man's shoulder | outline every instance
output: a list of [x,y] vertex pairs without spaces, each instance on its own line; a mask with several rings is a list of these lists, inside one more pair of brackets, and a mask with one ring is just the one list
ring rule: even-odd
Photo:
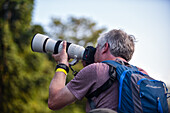
[[83,76],[83,75],[87,77],[88,76],[94,76],[99,73],[99,72],[104,71],[109,69],[109,66],[107,64],[103,63],[94,63],[92,64],[91,64],[85,67],[81,70],[80,70],[78,74],[79,76]]
[[83,68],[82,70],[94,70],[95,69],[108,67],[109,66],[105,63],[94,63],[92,64],[91,64]]
[[87,67],[90,66],[95,66],[93,67],[100,66],[106,66],[108,64],[100,62],[98,63],[93,63],[87,66]]

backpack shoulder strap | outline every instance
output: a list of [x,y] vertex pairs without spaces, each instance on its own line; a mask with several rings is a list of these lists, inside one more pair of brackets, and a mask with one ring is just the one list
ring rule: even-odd
[[110,88],[113,84],[116,79],[116,67],[114,67],[110,65],[109,66],[109,76],[110,76],[108,80],[101,86],[95,90],[95,91],[85,97],[88,99],[90,106],[91,109],[95,109],[96,108],[95,104],[92,100],[91,98],[96,97],[97,97],[103,92]]
[[[96,108],[95,104],[92,100],[93,97],[97,97],[103,92],[110,88],[113,84],[116,79],[117,79],[116,75],[117,75],[116,73],[120,74],[118,73],[121,72],[122,65],[123,66],[127,67],[126,66],[119,63],[115,61],[111,60],[107,60],[102,62],[103,63],[105,63],[109,65],[109,74],[110,78],[101,86],[95,90],[95,91],[85,97],[88,99],[90,106],[91,109],[95,109]],[[135,66],[131,66],[134,67],[135,69]]]
[[[127,70],[128,71],[139,71],[139,69],[135,66],[128,64],[130,63],[124,62],[122,60],[122,64],[112,60],[108,60],[104,61],[101,63],[105,63],[109,65],[114,67],[115,69],[116,67],[116,72],[118,76],[123,75],[122,74],[123,72]],[[119,78],[120,77],[118,77],[118,78]]]
[[[94,92],[92,92],[92,93],[86,96],[87,99],[88,99],[88,102],[89,102],[90,106],[91,109],[95,109],[96,108],[96,106],[92,99],[93,97],[98,97],[102,92],[106,91],[108,89],[113,85],[113,79],[110,78],[103,85],[96,89]],[[116,77],[115,77],[116,78]],[[115,80],[116,80],[116,79]]]
[[[98,88],[93,92],[87,96],[85,97],[90,98],[97,97],[103,92],[112,86],[112,85],[114,81],[115,79],[116,81],[116,76],[115,78],[111,78],[111,76],[103,85]],[[115,70],[114,72],[113,70],[110,66],[109,69],[109,71],[110,69],[109,74],[115,74]]]
[[97,97],[104,91],[109,88],[110,88],[113,83],[113,82],[116,78],[115,74],[116,76],[116,70],[117,66],[121,65],[120,64],[112,60],[107,60],[100,63],[105,63],[109,65],[109,74],[110,78],[101,86],[93,92],[87,96],[86,97],[88,98]]
[[121,66],[121,64],[115,61],[111,60],[105,60],[107,61],[102,61],[102,63],[105,63],[116,68],[119,66]]

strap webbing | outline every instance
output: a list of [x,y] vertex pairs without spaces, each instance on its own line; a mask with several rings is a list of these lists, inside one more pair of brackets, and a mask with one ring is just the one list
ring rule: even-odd
[[109,78],[103,85],[89,95],[85,97],[90,98],[97,97],[104,91],[111,87],[113,83],[113,80]]
[[163,111],[161,103],[159,97],[158,98],[158,109],[159,113],[163,113]]
[[90,105],[90,106],[91,109],[95,109],[96,107],[96,106],[93,100],[92,99],[93,97],[97,97],[103,92],[110,88],[113,84],[116,79],[116,72],[114,67],[109,65],[109,76],[110,76],[108,80],[101,86],[93,92],[85,97],[87,98]]

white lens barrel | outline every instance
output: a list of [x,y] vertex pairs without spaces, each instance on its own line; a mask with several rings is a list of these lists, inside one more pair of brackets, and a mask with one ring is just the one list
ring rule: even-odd
[[[85,49],[83,46],[81,46],[71,43],[68,48],[67,52],[69,56],[69,58],[76,59],[74,58],[81,59],[83,58],[83,56]],[[61,42],[59,46],[58,51],[59,53],[61,51],[63,46],[63,42]],[[67,44],[67,46],[68,46],[68,45]]]
[[[58,53],[61,52],[61,51],[63,47],[63,42],[60,43],[60,41],[56,41],[54,40],[49,38],[48,36],[44,35],[37,33],[39,34],[36,34],[33,38],[31,43],[31,47],[34,52],[38,52],[51,53],[56,53],[54,52]],[[83,56],[85,49],[83,46],[81,46],[71,43],[67,43],[67,48],[68,48],[67,52],[69,56],[69,58],[76,59],[74,58],[78,59],[82,59],[83,57]],[[55,45],[59,44],[58,45],[58,46]]]
[[38,33],[38,34],[35,35],[32,40],[31,45],[33,51],[38,52],[45,52],[43,50],[43,46],[46,39],[47,41],[48,37],[49,36],[43,35]]
[[71,44],[68,49],[68,51],[69,57],[73,58],[82,59],[83,57],[83,56],[85,49],[83,46],[80,46],[75,44]]
[[56,41],[52,39],[48,39],[45,46],[45,51],[48,53],[54,53],[54,51],[55,45],[57,41]]

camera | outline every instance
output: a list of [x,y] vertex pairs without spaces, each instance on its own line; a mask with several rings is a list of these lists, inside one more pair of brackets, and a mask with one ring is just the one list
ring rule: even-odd
[[[63,42],[62,40],[58,40],[58,41],[52,39],[45,35],[37,33],[37,34],[34,35],[32,39],[31,44],[32,51],[36,52],[49,53],[58,54],[62,50],[63,44],[62,46]],[[67,45],[66,50],[69,58],[75,59],[76,62],[73,65],[79,60],[81,59],[85,61],[87,65],[92,64],[90,63],[94,63],[94,55],[96,50],[97,49],[91,46],[88,46],[85,48],[82,46],[68,42],[67,41]]]

